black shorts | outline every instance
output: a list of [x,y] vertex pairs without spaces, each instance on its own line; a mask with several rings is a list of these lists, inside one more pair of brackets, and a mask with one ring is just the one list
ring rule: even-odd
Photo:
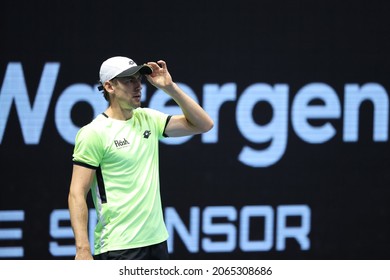
[[109,251],[101,254],[95,255],[94,258],[96,260],[168,260],[169,258],[167,246],[167,241],[161,243],[145,247],[122,250]]

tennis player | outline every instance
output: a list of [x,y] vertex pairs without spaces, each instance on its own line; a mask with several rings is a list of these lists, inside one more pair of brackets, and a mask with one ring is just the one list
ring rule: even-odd
[[[73,170],[68,199],[72,228],[75,236],[76,252],[75,259],[85,260],[92,259],[168,259],[167,241],[168,235],[164,222],[160,194],[158,140],[164,137],[175,137],[192,135],[207,132],[213,127],[213,122],[207,113],[174,82],[168,70],[166,62],[162,60],[141,65],[137,65],[131,58],[118,56],[110,58],[103,62],[100,69],[100,88],[103,92],[104,97],[108,102],[108,108],[88,124],[80,129],[76,137],[73,158]],[[173,116],[148,108],[141,108],[141,79],[144,75],[152,85],[167,93],[181,108],[182,114]],[[95,230],[94,256],[92,256],[87,227],[88,223],[88,210],[86,198],[90,190],[91,192],[98,220]]]

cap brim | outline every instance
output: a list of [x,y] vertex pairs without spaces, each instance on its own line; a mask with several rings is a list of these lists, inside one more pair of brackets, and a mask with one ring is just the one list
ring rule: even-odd
[[153,70],[152,69],[151,67],[145,64],[143,65],[142,65],[131,67],[128,69],[122,72],[115,77],[126,77],[131,76],[137,73],[138,72],[143,75],[147,75],[151,74]]

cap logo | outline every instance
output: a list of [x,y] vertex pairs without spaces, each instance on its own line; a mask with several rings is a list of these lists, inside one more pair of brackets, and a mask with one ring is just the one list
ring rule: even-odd
[[135,64],[136,63],[132,60],[130,60],[129,63],[131,65]]

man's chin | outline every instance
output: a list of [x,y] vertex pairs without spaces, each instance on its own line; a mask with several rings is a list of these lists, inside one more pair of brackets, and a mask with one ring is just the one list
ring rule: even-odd
[[132,108],[135,109],[142,107],[141,106],[141,102],[137,102],[139,103],[132,103]]

